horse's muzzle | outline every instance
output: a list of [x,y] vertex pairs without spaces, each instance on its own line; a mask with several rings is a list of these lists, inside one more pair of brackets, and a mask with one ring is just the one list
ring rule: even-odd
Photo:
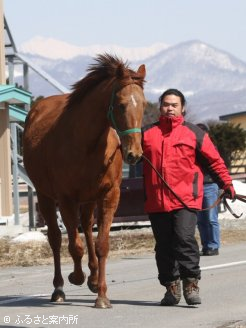
[[137,155],[135,155],[131,152],[129,152],[126,159],[126,162],[131,165],[135,165],[140,159],[141,158],[141,154]]

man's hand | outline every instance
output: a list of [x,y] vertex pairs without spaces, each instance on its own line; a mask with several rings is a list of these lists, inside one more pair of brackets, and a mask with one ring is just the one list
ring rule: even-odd
[[225,185],[223,189],[224,189],[225,193],[225,196],[230,199],[233,200],[237,199],[236,198],[236,193],[234,188],[232,184],[228,185]]

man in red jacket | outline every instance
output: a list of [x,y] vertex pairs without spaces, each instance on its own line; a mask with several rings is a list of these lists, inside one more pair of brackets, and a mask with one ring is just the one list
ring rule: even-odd
[[167,289],[164,297],[161,301],[161,305],[170,306],[178,304],[181,298],[181,279],[183,282],[183,294],[188,305],[200,304],[198,281],[201,277],[199,262],[199,248],[195,236],[195,230],[197,222],[197,210],[201,209],[203,196],[203,178],[202,167],[206,167],[220,188],[225,190],[229,198],[233,199],[235,195],[232,180],[222,159],[208,135],[197,126],[184,121],[186,99],[178,89],[169,89],[164,92],[159,99],[161,115],[159,121],[148,126],[143,129],[143,148],[144,154],[161,174],[178,198],[167,188],[151,167],[148,162],[144,160],[143,167],[145,190],[145,210],[149,215],[156,243],[155,250],[159,282]]

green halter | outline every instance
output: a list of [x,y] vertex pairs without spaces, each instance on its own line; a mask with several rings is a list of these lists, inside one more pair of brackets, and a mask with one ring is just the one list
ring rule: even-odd
[[107,115],[108,119],[110,119],[114,128],[119,136],[123,136],[132,133],[140,132],[141,134],[141,128],[135,128],[124,130],[122,131],[118,129],[115,121],[113,113],[114,107],[113,107],[115,96],[115,87],[114,87],[111,95],[111,99]]

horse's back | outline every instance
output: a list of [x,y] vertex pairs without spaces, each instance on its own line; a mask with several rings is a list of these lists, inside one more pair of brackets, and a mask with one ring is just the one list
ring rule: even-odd
[[32,142],[38,142],[38,139],[43,137],[55,123],[61,115],[64,110],[68,95],[58,95],[54,96],[50,96],[39,101],[33,106],[28,114],[25,124],[24,139],[25,140],[32,144]]

